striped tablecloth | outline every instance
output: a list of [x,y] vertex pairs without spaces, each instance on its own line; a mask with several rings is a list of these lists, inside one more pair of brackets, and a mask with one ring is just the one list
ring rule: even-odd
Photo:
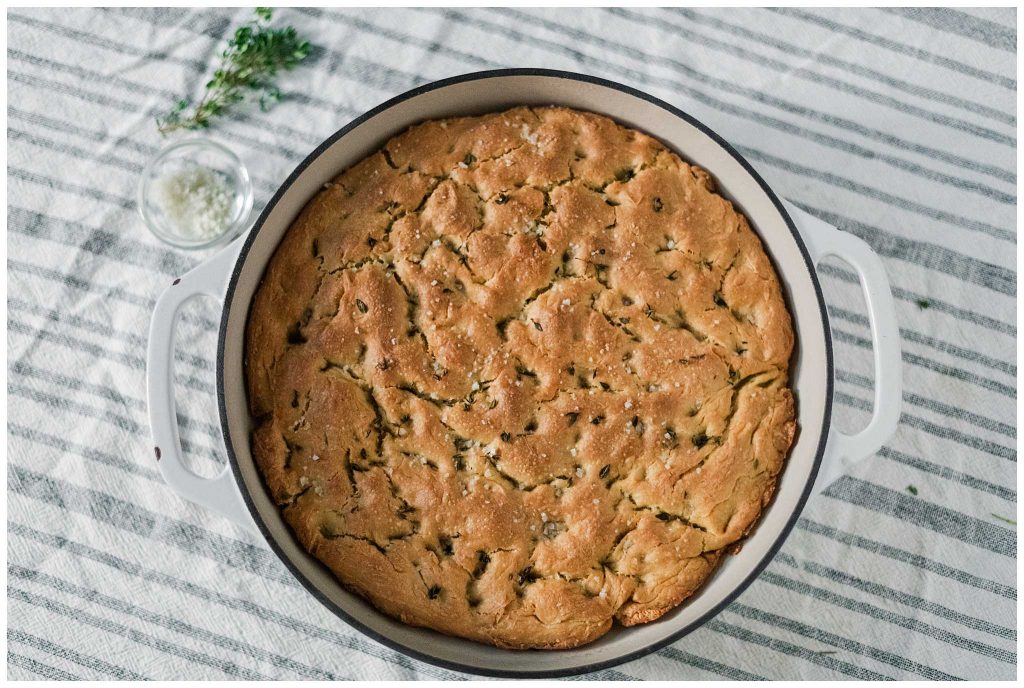
[[[899,431],[883,450],[811,500],[782,551],[756,583],[715,619],[673,646],[599,676],[607,678],[1013,678],[1016,664],[1016,335],[1015,10],[464,10],[279,11],[277,21],[292,23],[319,46],[310,65],[282,79],[287,100],[265,115],[248,109],[218,124],[210,135],[240,153],[254,175],[259,208],[304,154],[359,113],[417,84],[469,71],[510,66],[543,66],[595,74],[643,89],[688,111],[723,134],[783,193],[803,208],[867,240],[886,262],[894,287],[904,346],[905,407]],[[181,93],[198,94],[223,38],[248,11],[19,9],[8,13],[8,663],[12,678],[461,678],[457,674],[406,658],[356,633],[314,601],[254,535],[177,497],[163,485],[153,461],[144,405],[144,354],[150,310],[160,289],[205,256],[169,249],[147,234],[135,212],[135,185],[143,165],[162,144],[153,122]],[[223,460],[213,399],[216,305],[200,301],[190,310],[180,334],[177,374],[182,432],[197,470],[211,474]],[[838,424],[848,430],[863,425],[872,407],[869,333],[858,288],[850,270],[832,262],[822,268],[836,344]]]

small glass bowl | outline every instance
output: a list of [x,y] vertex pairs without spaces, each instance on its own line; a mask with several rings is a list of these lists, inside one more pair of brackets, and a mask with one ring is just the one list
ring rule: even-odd
[[[247,223],[253,204],[253,188],[247,169],[237,155],[225,146],[207,139],[193,138],[174,143],[163,148],[146,166],[142,173],[138,190],[138,209],[147,227],[160,240],[175,247],[192,250],[212,247],[241,231]],[[222,175],[233,193],[230,217],[223,228],[216,236],[197,239],[183,235],[176,229],[176,225],[164,212],[156,197],[156,184],[163,176],[194,166],[206,167]]]

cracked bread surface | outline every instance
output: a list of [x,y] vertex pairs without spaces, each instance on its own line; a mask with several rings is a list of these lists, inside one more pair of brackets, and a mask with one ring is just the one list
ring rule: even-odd
[[792,323],[772,264],[743,215],[715,191],[711,177],[652,138],[598,115],[561,108],[520,108],[490,115],[424,122],[389,140],[385,147],[343,172],[311,200],[284,235],[257,290],[247,324],[246,365],[255,459],[269,492],[300,543],[345,585],[394,618],[459,636],[508,648],[569,648],[595,640],[618,622],[626,626],[655,620],[691,596],[754,525],[771,496],[797,428],[787,371],[793,343]]

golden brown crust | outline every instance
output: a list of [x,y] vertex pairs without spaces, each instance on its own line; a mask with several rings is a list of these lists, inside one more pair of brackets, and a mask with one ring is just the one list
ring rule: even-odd
[[566,648],[593,641],[618,621],[628,626],[656,619],[689,597],[752,527],[771,496],[796,428],[787,375],[794,334],[775,272],[746,219],[715,191],[710,177],[651,138],[599,116],[561,108],[517,109],[486,116],[426,122],[407,131],[324,187],[297,218],[274,255],[253,302],[247,331],[246,360],[255,457],[271,494],[302,544],[347,585],[395,618],[503,647]]

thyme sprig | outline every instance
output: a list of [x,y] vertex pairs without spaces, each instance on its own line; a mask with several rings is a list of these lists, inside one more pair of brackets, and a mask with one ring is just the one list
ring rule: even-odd
[[237,28],[221,56],[221,63],[207,84],[203,97],[193,108],[190,99],[180,99],[165,116],[157,119],[158,130],[164,135],[180,129],[195,130],[208,128],[215,117],[222,115],[232,106],[252,96],[264,112],[281,99],[281,93],[272,80],[278,72],[292,70],[308,56],[311,47],[309,42],[299,37],[294,27],[276,29],[269,26],[272,15],[272,8],[257,7],[255,20]]

